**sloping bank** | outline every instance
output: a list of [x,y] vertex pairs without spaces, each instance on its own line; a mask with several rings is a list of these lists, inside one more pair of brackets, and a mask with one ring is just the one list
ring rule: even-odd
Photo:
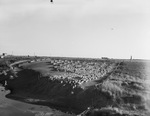
[[25,69],[17,73],[18,77],[12,80],[8,79],[7,81],[8,85],[5,87],[10,90],[12,92],[5,97],[35,104],[39,104],[46,105],[52,108],[53,108],[66,112],[71,112],[77,114],[79,114],[86,110],[87,110],[88,107],[95,107],[93,106],[99,107],[103,107],[107,105],[108,104],[112,104],[113,100],[111,97],[106,94],[99,91],[93,87],[84,90],[80,88],[79,87],[74,89],[74,94],[71,93],[72,89],[71,85],[67,84],[69,85],[64,86],[57,80],[53,81],[48,79],[48,77],[40,77],[39,79],[39,72],[35,72],[34,70],[26,69]]

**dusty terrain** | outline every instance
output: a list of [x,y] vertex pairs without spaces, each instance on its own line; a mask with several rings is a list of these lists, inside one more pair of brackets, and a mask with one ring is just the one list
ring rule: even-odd
[[1,60],[0,73],[0,81],[6,89],[10,89],[11,93],[6,95],[7,98],[9,98],[29,103],[34,104],[49,106],[50,108],[55,109],[75,115],[90,116],[97,116],[102,115],[113,116],[149,116],[149,84],[148,82],[150,62],[145,60],[128,60],[110,59],[106,60],[98,59],[72,58],[68,58],[50,57],[52,58],[44,57],[14,57],[12,58],[6,58]]

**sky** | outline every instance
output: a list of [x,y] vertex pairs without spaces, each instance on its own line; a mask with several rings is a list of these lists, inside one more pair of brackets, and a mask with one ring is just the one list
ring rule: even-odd
[[17,55],[31,55],[54,56],[77,57],[84,57],[99,58],[103,57],[116,58],[128,58],[132,55],[133,58],[138,59],[150,59],[150,53],[149,55],[150,47],[150,6],[150,0],[54,0],[54,3],[52,3],[48,0],[0,0],[0,54],[5,52],[5,53]]

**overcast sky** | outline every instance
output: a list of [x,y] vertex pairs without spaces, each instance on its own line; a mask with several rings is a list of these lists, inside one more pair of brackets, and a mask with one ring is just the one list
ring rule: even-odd
[[14,55],[34,55],[34,53],[37,55],[68,56],[75,57],[96,57],[96,58],[105,56],[113,58],[130,58],[131,54],[135,58],[150,59],[150,17],[150,0],[54,0],[54,3],[52,4],[47,0],[0,0],[0,53],[5,52],[11,54],[13,50]]

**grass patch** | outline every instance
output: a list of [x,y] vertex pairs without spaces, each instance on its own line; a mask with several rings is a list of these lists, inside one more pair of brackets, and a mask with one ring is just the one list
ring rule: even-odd
[[123,87],[122,89],[121,86],[118,85],[112,81],[107,80],[105,81],[101,84],[100,85],[99,87],[101,88],[102,92],[106,92],[110,94],[109,95],[114,97],[115,99],[116,97],[121,95],[123,91]]

